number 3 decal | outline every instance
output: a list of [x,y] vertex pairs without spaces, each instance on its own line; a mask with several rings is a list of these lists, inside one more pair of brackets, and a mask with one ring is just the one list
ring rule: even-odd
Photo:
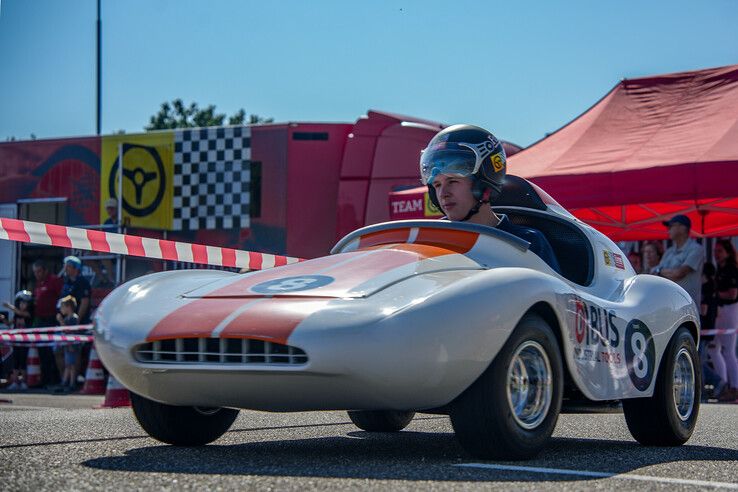
[[646,325],[640,320],[634,319],[627,325],[625,333],[625,354],[626,362],[630,378],[636,388],[640,391],[645,391],[650,385],[653,378],[655,366],[655,345],[650,331]]

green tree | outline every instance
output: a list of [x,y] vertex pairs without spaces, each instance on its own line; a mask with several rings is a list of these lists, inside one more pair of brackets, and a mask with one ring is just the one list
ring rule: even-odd
[[[222,126],[227,116],[223,113],[216,113],[216,105],[210,105],[202,109],[194,102],[186,106],[181,99],[174,99],[171,103],[167,102],[162,103],[159,111],[154,115],[150,117],[150,122],[144,129],[148,131],[165,129]],[[246,120],[246,111],[241,109],[228,118],[228,125],[243,125]],[[250,114],[248,120],[250,124],[269,123],[273,122],[273,118],[265,118],[254,114]]]

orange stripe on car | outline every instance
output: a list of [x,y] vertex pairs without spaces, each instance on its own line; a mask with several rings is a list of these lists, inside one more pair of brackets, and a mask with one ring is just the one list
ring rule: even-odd
[[314,313],[324,308],[330,301],[326,299],[273,298],[255,304],[231,321],[220,334],[220,338],[243,338],[258,339],[285,344],[296,327],[305,319]]
[[365,235],[360,237],[357,249],[364,249],[383,244],[404,243],[408,241],[410,233],[410,228],[396,229],[377,232]]
[[257,299],[231,298],[204,299],[198,299],[179,308],[160,320],[147,337],[147,341],[153,341],[171,338],[188,337],[210,337],[213,330],[233,312],[248,303],[253,303]]

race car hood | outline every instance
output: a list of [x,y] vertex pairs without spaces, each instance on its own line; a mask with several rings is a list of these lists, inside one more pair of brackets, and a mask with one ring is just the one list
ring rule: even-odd
[[247,298],[280,297],[315,298],[365,298],[387,287],[417,275],[443,271],[484,269],[481,265],[466,256],[441,247],[415,244],[396,244],[378,248],[342,253],[241,276],[236,279],[227,278],[190,291],[184,294],[183,298]]

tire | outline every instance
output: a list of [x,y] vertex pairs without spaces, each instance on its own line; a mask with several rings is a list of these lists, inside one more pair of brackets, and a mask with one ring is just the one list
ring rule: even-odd
[[[700,360],[696,349],[694,340],[686,327],[680,327],[673,336],[663,356],[652,397],[623,400],[623,410],[629,431],[638,442],[646,446],[676,446],[685,443],[691,436],[695,426],[699,410],[702,384]],[[675,380],[677,391],[679,395],[675,394]]]
[[[538,454],[548,441],[554,429],[561,409],[563,389],[563,368],[560,348],[552,329],[541,317],[529,313],[523,317],[503,347],[487,369],[451,406],[451,423],[458,439],[464,449],[476,458],[514,460],[530,459]],[[534,370],[543,377],[526,377],[522,367]],[[531,402],[539,401],[530,408],[522,403]],[[531,392],[537,385],[540,391]]]
[[184,406],[174,406],[161,403],[151,400],[131,392],[131,401],[133,412],[142,428],[153,438],[162,442],[178,446],[201,446],[216,440],[228,430],[238,415],[238,410],[226,408],[204,408]]
[[406,427],[414,417],[415,412],[411,411],[378,410],[380,411],[348,411],[348,416],[355,425],[361,429],[370,432],[396,432],[400,431]]

